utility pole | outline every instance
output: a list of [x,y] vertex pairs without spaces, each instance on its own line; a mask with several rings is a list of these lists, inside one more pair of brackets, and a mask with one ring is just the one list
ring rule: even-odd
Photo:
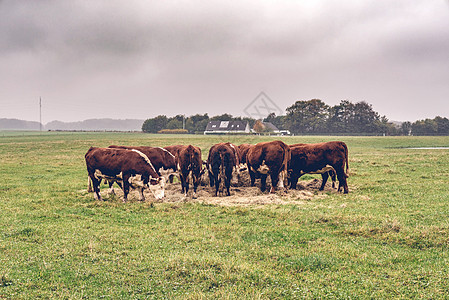
[[185,128],[185,115],[183,115],[183,131]]
[[40,131],[42,131],[42,105],[41,98],[40,96],[39,103],[39,109],[40,119],[39,118],[40,122],[39,120],[40,126]]

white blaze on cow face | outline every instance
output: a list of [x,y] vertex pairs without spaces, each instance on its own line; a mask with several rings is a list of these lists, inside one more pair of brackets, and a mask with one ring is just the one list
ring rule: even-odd
[[164,177],[160,177],[156,179],[152,178],[150,180],[149,188],[152,193],[157,200],[158,198],[158,200],[163,198],[165,193],[165,185],[166,181]]

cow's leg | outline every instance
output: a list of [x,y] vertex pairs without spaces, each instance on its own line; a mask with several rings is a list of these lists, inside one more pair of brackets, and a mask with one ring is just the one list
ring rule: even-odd
[[181,183],[181,192],[184,193],[185,193],[185,178],[181,172],[179,175],[179,176]]
[[101,179],[99,180],[94,177],[96,176],[90,176],[92,184],[92,185],[94,192],[94,196],[95,200],[103,200],[100,193],[100,187]]
[[122,199],[124,203],[127,202],[127,197],[130,189],[130,185],[128,179],[129,181],[129,176],[123,176],[123,190],[124,196],[123,194],[123,199]]
[[215,179],[213,173],[208,170],[208,174],[210,182],[210,187],[214,187],[215,183]]
[[266,188],[266,184],[267,174],[260,174],[261,183],[261,187],[260,188],[262,192],[265,192]]
[[144,190],[145,189],[141,187],[140,189],[139,187],[139,197],[140,201],[145,201],[145,197],[143,192]]
[[183,175],[185,179],[184,178],[185,186],[184,184],[185,192],[185,196],[186,198],[189,190],[189,173],[188,173]]
[[322,178],[322,183],[320,188],[319,189],[320,191],[324,190],[324,188],[327,182],[329,175],[329,173],[327,172],[325,172],[321,174]]
[[215,196],[218,196],[219,195],[220,181],[218,174],[218,170],[215,174],[214,172],[214,178],[215,192]]
[[335,188],[336,176],[335,172],[332,170],[328,172],[330,173],[329,174],[332,180],[332,188]]
[[272,171],[270,175],[271,181],[271,186],[270,193],[274,193],[278,185],[278,184],[282,183],[282,188],[283,186],[283,184],[279,177],[280,177],[280,173],[277,171]]
[[279,173],[279,179],[278,186],[280,189],[284,189],[285,187],[285,183],[287,172],[284,170]]
[[348,189],[347,180],[346,181],[347,176],[344,171],[343,169],[336,169],[337,175],[337,176],[339,183],[338,191],[340,191],[342,187],[344,191],[344,194],[346,194],[348,193]]
[[254,172],[250,170],[252,169],[249,167],[248,166],[248,170],[250,177],[250,185],[252,188],[255,184],[255,178],[256,180],[255,176],[256,177]]
[[298,180],[299,178],[299,176],[292,172],[290,176],[290,188],[292,189],[296,189]]
[[89,175],[88,178],[88,185],[87,192],[92,192],[94,191],[92,187],[92,181]]
[[229,173],[225,176],[225,180],[226,194],[228,196],[230,196],[230,190],[231,180],[233,175],[232,168],[230,172],[227,172]]
[[192,173],[193,189],[193,193],[192,198],[196,199],[195,198],[197,197],[196,192],[197,194],[197,189],[201,179],[201,177],[197,178],[199,177],[193,178],[193,173]]
[[108,180],[109,189],[108,193],[111,195],[115,195],[115,192],[113,187],[114,181],[112,180]]

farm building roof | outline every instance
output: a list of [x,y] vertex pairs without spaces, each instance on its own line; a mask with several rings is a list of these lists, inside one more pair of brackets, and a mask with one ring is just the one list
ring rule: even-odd
[[280,131],[279,130],[275,125],[270,122],[263,122],[263,125],[265,125],[265,127],[274,132]]
[[206,127],[205,133],[212,133],[216,132],[217,133],[238,132],[249,132],[249,126],[247,122],[241,121],[209,121],[209,122]]

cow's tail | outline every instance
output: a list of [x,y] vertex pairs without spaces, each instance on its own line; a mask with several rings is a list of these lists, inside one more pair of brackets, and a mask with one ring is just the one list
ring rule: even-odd
[[287,145],[285,150],[284,153],[285,153],[284,156],[284,178],[286,179],[288,178],[288,174],[290,165],[291,157],[291,150],[289,146]]
[[343,142],[343,146],[345,150],[345,159],[346,169],[345,173],[346,177],[349,177],[348,172],[349,168],[348,159],[348,149],[346,144],[344,143]]

